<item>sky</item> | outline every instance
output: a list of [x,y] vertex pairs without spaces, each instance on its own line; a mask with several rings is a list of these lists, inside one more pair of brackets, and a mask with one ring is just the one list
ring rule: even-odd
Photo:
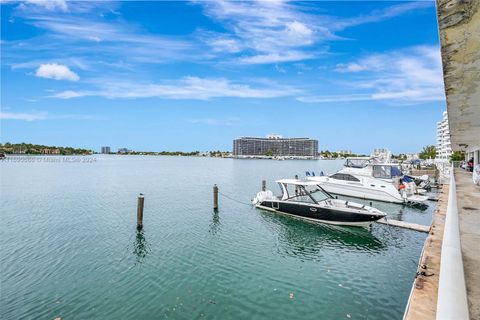
[[436,125],[446,108],[435,6],[435,1],[407,2],[312,1],[304,2],[266,1],[180,1],[108,2],[45,0],[12,1],[1,0],[1,142],[26,142],[39,144],[88,148],[98,151],[101,146],[111,146],[113,150],[124,147],[138,151],[183,150],[231,150],[233,139],[243,136],[262,136],[278,134],[288,137],[307,137],[318,139],[320,150],[351,150],[357,153],[370,153],[374,147],[388,147],[395,153],[419,152],[423,146],[435,143]]

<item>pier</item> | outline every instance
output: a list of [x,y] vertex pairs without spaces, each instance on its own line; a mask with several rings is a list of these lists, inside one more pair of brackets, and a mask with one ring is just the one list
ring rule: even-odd
[[421,225],[419,224],[396,220],[388,219],[383,218],[375,222],[391,226],[393,226],[408,229],[416,231],[428,233],[430,230],[430,226]]

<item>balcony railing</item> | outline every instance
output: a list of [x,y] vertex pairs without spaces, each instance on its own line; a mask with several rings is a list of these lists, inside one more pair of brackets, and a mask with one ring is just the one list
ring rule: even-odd
[[436,319],[469,319],[469,313],[467,299],[464,273],[459,230],[457,201],[455,180],[452,167],[452,172],[450,178],[449,194],[442,247],[438,294]]

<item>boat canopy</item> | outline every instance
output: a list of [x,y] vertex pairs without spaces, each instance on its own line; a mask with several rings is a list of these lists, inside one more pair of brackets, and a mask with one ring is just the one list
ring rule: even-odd
[[372,165],[372,173],[373,177],[378,178],[385,179],[389,179],[402,176],[402,174],[401,169],[400,169],[398,164],[392,164],[388,163],[390,164],[376,164]]
[[371,161],[371,158],[369,157],[351,157],[347,158],[344,165],[345,167],[358,168],[363,168],[367,166]]
[[318,204],[318,202],[333,198],[331,195],[318,185],[318,182],[309,180],[291,179],[282,179],[276,181],[280,186],[282,193],[281,200],[285,200],[299,202],[314,203]]

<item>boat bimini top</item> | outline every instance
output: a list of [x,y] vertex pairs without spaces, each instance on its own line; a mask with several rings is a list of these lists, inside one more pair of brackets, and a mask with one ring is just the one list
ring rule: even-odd
[[[281,200],[285,201],[286,200],[297,198],[302,196],[311,198],[316,203],[329,199],[334,198],[320,186],[319,187],[318,182],[310,180],[290,179],[282,179],[276,181],[280,186],[282,193]],[[318,193],[320,195],[312,197],[312,193]]]

